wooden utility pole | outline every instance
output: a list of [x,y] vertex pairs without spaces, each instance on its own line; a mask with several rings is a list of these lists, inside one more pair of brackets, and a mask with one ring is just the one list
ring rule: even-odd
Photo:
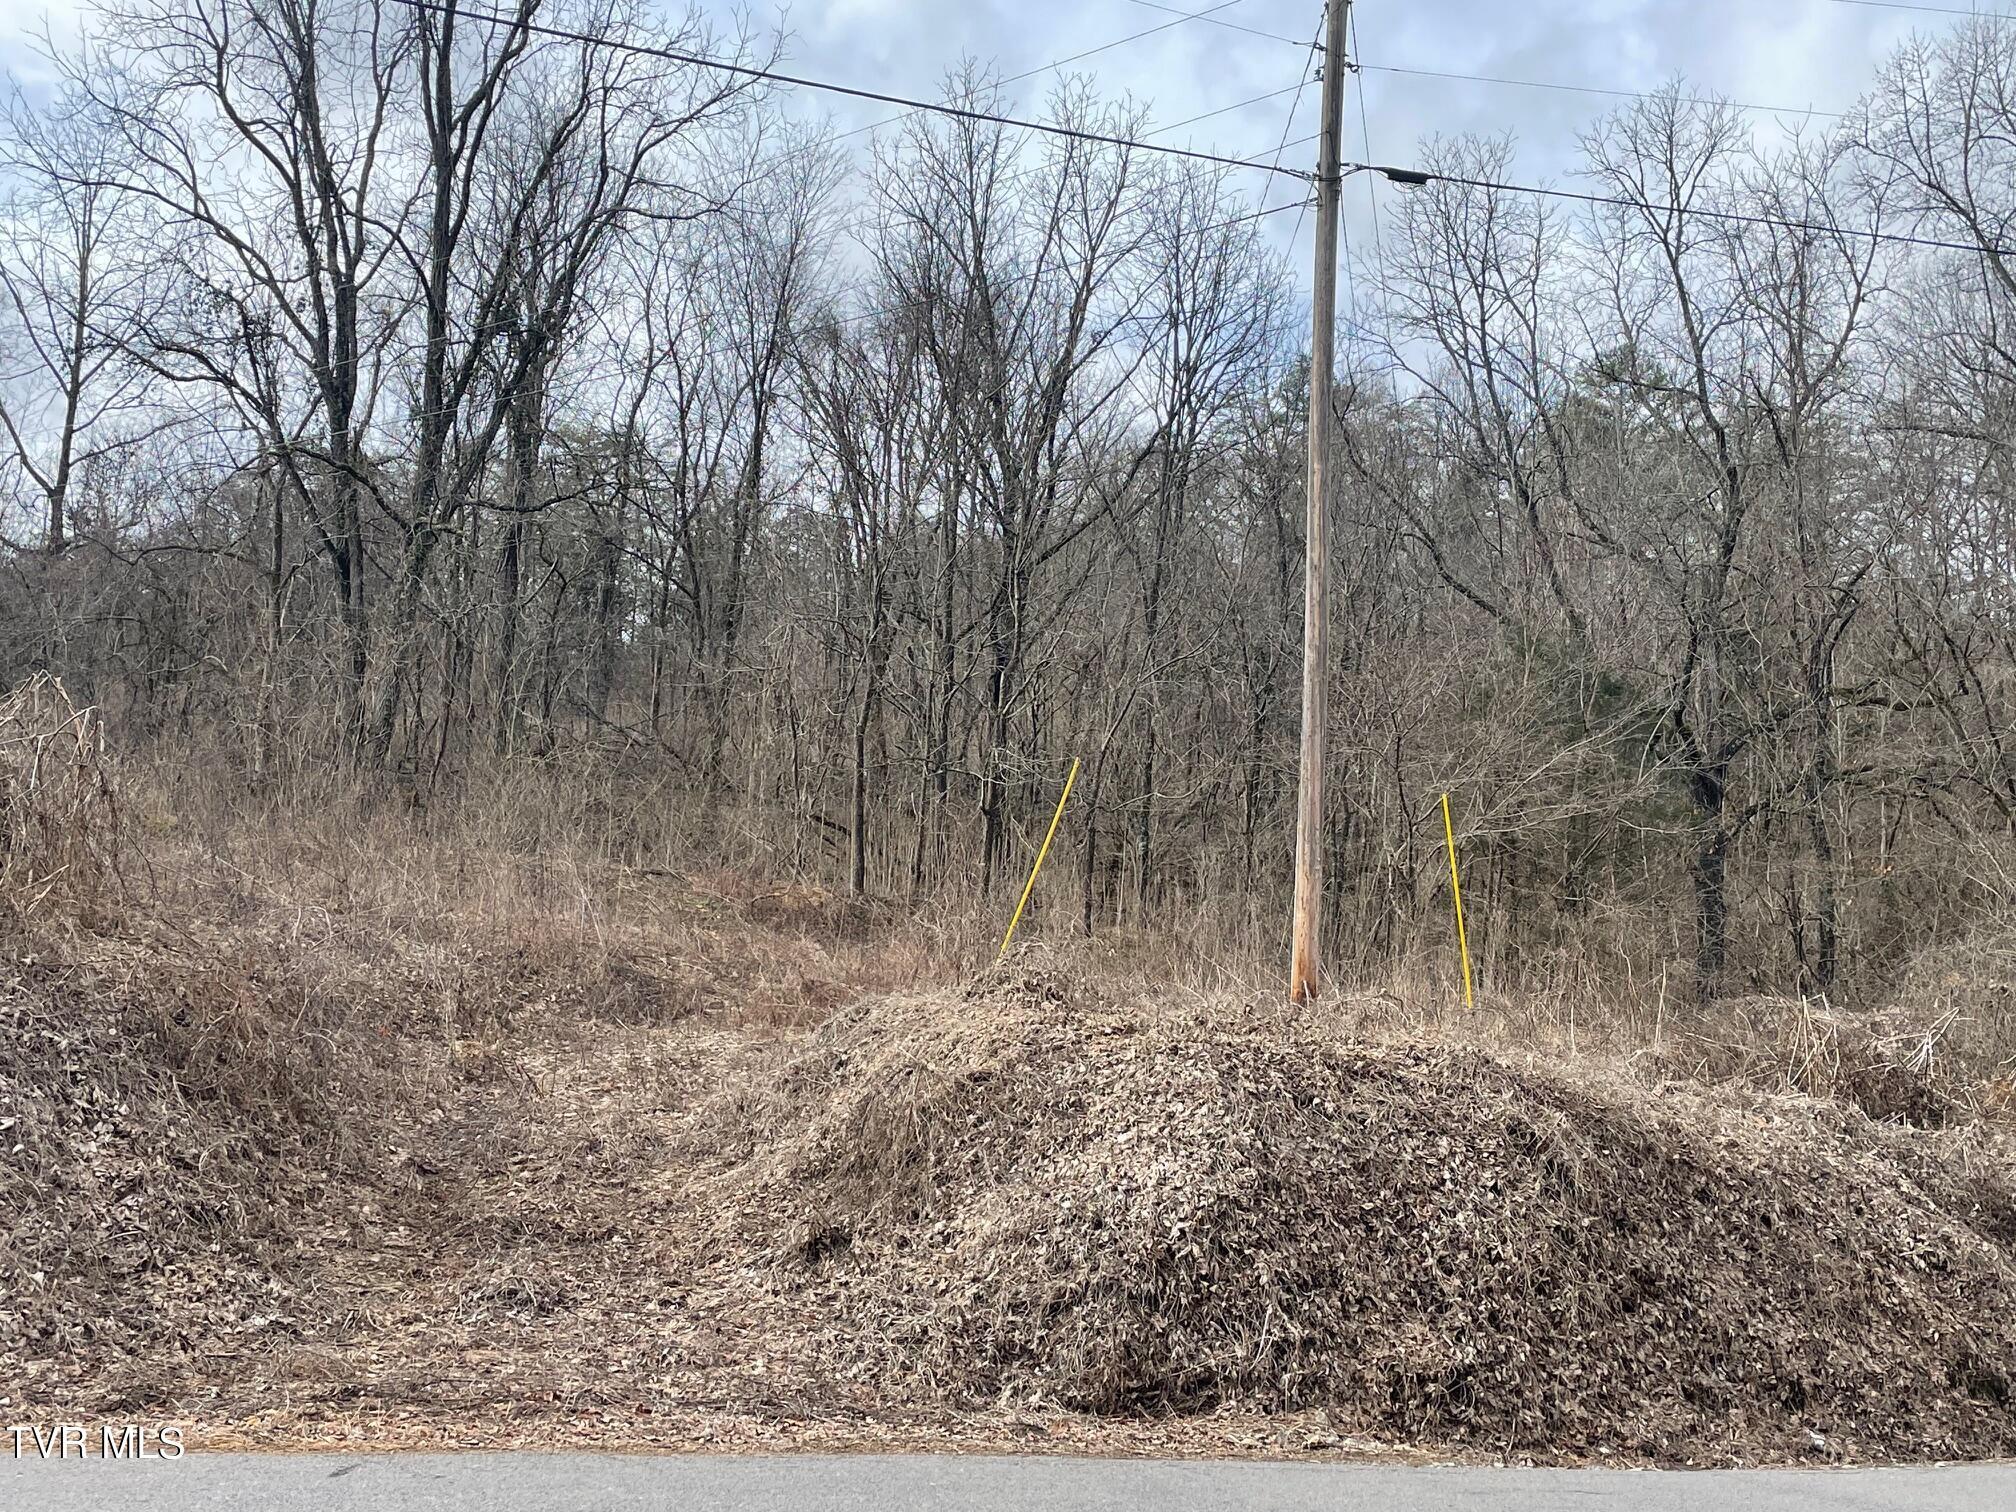
[[1319,940],[1322,907],[1323,789],[1327,726],[1327,542],[1329,453],[1341,172],[1341,118],[1347,68],[1345,43],[1350,0],[1327,0],[1322,76],[1310,367],[1306,511],[1304,656],[1290,993],[1291,1001],[1301,1003],[1316,995],[1320,979]]

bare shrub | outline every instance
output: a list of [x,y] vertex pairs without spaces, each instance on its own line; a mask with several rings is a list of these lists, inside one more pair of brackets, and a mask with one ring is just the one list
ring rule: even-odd
[[56,678],[38,674],[0,700],[0,918],[21,920],[57,896],[79,909],[93,909],[119,882],[120,814],[109,764],[102,720],[95,709],[77,704]]
[[1918,953],[1912,960],[1889,1004],[1873,1022],[1891,1059],[1937,1087],[1953,1108],[1976,1114],[2007,1109],[2016,1086],[2016,936],[2006,923],[1983,925],[1959,939]]

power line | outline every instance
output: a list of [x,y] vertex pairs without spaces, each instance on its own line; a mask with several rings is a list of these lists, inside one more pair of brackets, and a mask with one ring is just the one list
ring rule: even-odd
[[[1308,81],[1311,63],[1322,53],[1323,24],[1319,22],[1315,35],[1307,46],[1302,70],[1273,160],[1277,166],[1288,145],[1288,135],[1293,126],[1299,107],[1300,100]],[[1291,256],[1305,219],[1309,201],[1305,198],[1287,249]],[[1315,138],[1308,137],[1300,140],[1306,142]]]
[[[1384,261],[1383,244],[1377,199],[1368,179],[1368,203],[1370,207],[1374,237],[1375,255],[1381,265]],[[1362,86],[1357,90],[1361,127],[1361,141],[1367,160],[1374,156],[1369,137],[1369,119],[1366,101],[1366,92]],[[1350,31],[1349,44],[1354,61],[1361,49],[1356,22],[1357,18],[1355,9],[1348,16]]]
[[2016,20],[2016,16],[2011,14],[1914,3],[1906,3],[1902,0],[1833,0],[1833,3],[1866,7],[1989,19]]
[[1879,230],[1731,211],[1653,203],[1624,196],[1606,195],[1495,181],[1429,171],[1362,163],[1343,164],[1343,172],[1375,172],[1406,188],[1437,182],[1635,209],[1644,212],[1697,216],[1707,219],[1818,232],[1869,240],[1980,254],[2016,256],[2012,249]]
[[[1156,144],[1129,138],[875,91],[670,49],[625,42],[470,9],[438,0],[397,0],[409,8],[645,56],[779,84],[871,100],[925,112],[1072,139],[1312,181],[1313,173],[1279,166],[1288,126],[1272,163]],[[1375,171],[1401,184],[1423,184],[1436,180],[1468,186],[1672,214],[1688,214],[1735,223],[1767,225],[1954,251],[2012,255],[2004,249],[1906,234],[1732,212],[1659,205],[1629,198],[1514,184],[1359,163],[1343,165],[1346,172]],[[1947,8],[1903,5],[1900,0],[1838,0],[1838,2],[1941,11]],[[1195,19],[1202,13],[1184,13],[1183,19]]]
[[1157,127],[1146,134],[1151,136],[1173,131],[1206,119],[1236,111],[1299,91],[1303,86],[1299,84],[1286,87],[1249,98],[1236,103],[1199,114],[1166,126]]
[[[1653,92],[1580,85],[1497,76],[1489,76],[1386,65],[1353,64],[1359,71],[1587,94],[1619,98],[1642,99],[1654,98]],[[1841,112],[1819,110],[1812,107],[1792,107],[1719,100],[1714,97],[1685,95],[1678,98],[1689,103],[1706,104],[1727,104],[1740,110],[1792,115],[1808,115],[1837,119],[1844,118]]]
[[1267,217],[1293,209],[1307,208],[1309,201],[1306,195],[1303,199],[1249,212],[1204,227],[1194,234],[1203,235],[1239,224]]
[[[1305,56],[1301,74],[1295,87],[1290,109],[1284,121],[1282,134],[1272,160],[1277,169],[1287,145],[1287,138],[1299,110],[1299,103],[1308,83],[1311,64],[1321,51],[1320,45],[1312,39]],[[1322,30],[1319,25],[1318,37]]]
[[[1182,13],[1178,20],[1142,30],[1090,49],[1028,69],[998,81],[1003,86],[1023,81],[1081,59],[1181,25],[1186,21],[1205,18],[1210,12]],[[776,162],[784,162],[908,119],[915,112],[906,111],[844,131],[835,132],[787,151]],[[1223,10],[1244,0],[1222,0],[1213,10]],[[1170,127],[1148,132],[1151,137]]]
[[437,0],[397,0],[409,8],[583,44],[665,60],[742,77],[884,103],[965,120],[1005,126],[1070,139],[1312,180],[1313,174],[1251,160],[1162,145],[1050,123],[1032,121],[939,102],[933,102],[811,78],[676,50],[626,42],[474,10]]
[[[1291,37],[1241,24],[1214,18],[1209,12],[1185,12],[1168,5],[1157,3],[1153,0],[1129,0],[1144,8],[1181,16],[1187,19],[1204,21],[1208,24],[1239,32],[1280,42],[1300,48],[1309,45]],[[1316,48],[1321,51],[1320,40]]]
[[[1351,327],[1360,337],[1374,334],[1363,322],[1349,262],[1348,217],[1341,217],[1346,233],[1346,267],[1347,285],[1350,289],[1352,310]],[[1367,200],[1372,220],[1375,266],[1384,269],[1383,237],[1377,197],[1368,178]],[[1369,116],[1365,90],[1361,81],[1357,94],[1361,125],[1361,140],[1366,157],[1370,159],[1374,155],[1369,136]],[[1360,46],[1357,25],[1357,13],[1354,7],[1349,17],[1351,57],[1349,63],[1354,72],[1362,72],[1364,67],[1357,62]],[[1391,318],[1382,297],[1377,305],[1387,331],[1387,342],[1391,344]]]
[[[1180,27],[1189,21],[1202,21],[1255,35],[1271,37],[1275,35],[1217,19],[1215,14],[1245,1],[1226,0],[1203,11],[1188,12],[1142,0],[1133,0],[1147,7],[1173,15],[1175,19],[1002,79],[1001,85],[1013,84],[1143,38]],[[1168,125],[1156,127],[1143,134],[1149,137],[1158,136],[1198,122],[1271,100],[1302,89],[1299,83],[1192,116]],[[897,116],[827,138],[829,143],[894,123],[904,117]]]
[[[1097,47],[1050,62],[1003,79],[1002,84],[1018,82],[1083,58],[1183,24],[1187,21],[1207,18],[1211,12],[1179,13],[1177,20],[1146,29]],[[1196,234],[1204,235],[1246,222],[1261,219],[1293,209],[1306,209],[1308,202],[1306,195],[1303,199],[1238,215],[1202,228]],[[891,306],[869,308],[831,317],[835,325],[844,325],[883,316],[893,316],[923,307],[927,301],[919,300]],[[1221,114],[1288,93],[1289,89],[1282,89],[1156,129],[1147,134],[1154,135],[1179,128],[1214,115]],[[847,137],[874,130],[906,117],[900,115],[824,138],[818,145],[830,145]],[[626,363],[620,361],[612,366],[567,375],[576,382],[592,382],[622,370]],[[697,354],[700,360],[736,355],[729,352],[704,349]],[[1244,0],[1223,0],[1212,10],[1223,10]],[[489,19],[501,24],[510,18],[494,17]],[[1032,172],[1018,176],[1024,181],[1033,176]],[[790,156],[808,149],[796,149]],[[1299,94],[1302,84],[1293,87]],[[1306,83],[1307,68],[1305,63],[1304,78]],[[610,42],[603,45],[623,46]],[[1149,150],[1163,150],[1151,146]]]
[[1178,13],[1179,19],[1154,26],[1062,58],[1003,81],[1010,83],[1093,56],[1146,37],[1181,26],[1190,20],[1209,19],[1213,13],[1230,8],[1244,0],[1223,0],[1205,11],[1194,13]]
[[[1182,25],[1189,20],[1206,19],[1213,13],[1244,2],[1241,0],[1222,0],[1209,11],[1196,13],[1179,13],[1179,19],[1135,32],[1107,43],[1028,69],[999,81],[1003,86],[1022,81],[1126,44]],[[907,117],[907,112],[829,136],[821,144],[828,145],[893,124]]]

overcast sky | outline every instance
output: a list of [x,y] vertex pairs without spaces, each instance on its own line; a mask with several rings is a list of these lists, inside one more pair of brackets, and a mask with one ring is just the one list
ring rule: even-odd
[[[1354,7],[1361,72],[1346,99],[1346,156],[1392,163],[1412,162],[1424,135],[1513,132],[1519,172],[1527,179],[1563,180],[1575,169],[1577,133],[1619,101],[1598,95],[1375,72],[1378,65],[1623,90],[1648,89],[1681,75],[1693,90],[1747,103],[1839,111],[1863,91],[1877,63],[1916,26],[1938,30],[1956,18],[1823,0],[1363,0]],[[930,91],[948,64],[965,53],[994,60],[1008,76],[1178,18],[1131,0],[804,0],[789,15],[791,63],[798,71],[909,93]],[[1294,84],[1307,49],[1192,19],[1067,66],[1093,75],[1107,92],[1129,92],[1152,104],[1155,123],[1170,123]],[[1270,157],[1282,137],[1292,95],[1206,120],[1157,139],[1245,157]],[[1313,38],[1322,13],[1315,0],[1240,0],[1215,17],[1294,39]],[[1360,176],[1346,194],[1354,241],[1370,233],[1368,198],[1398,192]],[[837,100],[825,106],[846,126],[881,119],[888,111]],[[1314,85],[1304,92],[1291,139],[1315,130]],[[1032,109],[1053,73],[1013,86]],[[1271,232],[1285,243],[1297,217],[1275,217]],[[1182,11],[1204,11],[1213,0],[1161,0]],[[1314,143],[1296,149],[1289,160],[1313,166]],[[1295,197],[1293,186],[1282,182],[1269,201]]]
[[[1956,18],[1831,0],[1362,0],[1356,7],[1360,73],[1347,100],[1346,156],[1405,164],[1425,134],[1512,131],[1518,140],[1518,171],[1527,179],[1564,180],[1574,171],[1576,134],[1615,102],[1596,95],[1373,72],[1374,66],[1425,69],[1620,90],[1648,89],[1678,74],[1695,90],[1762,105],[1841,110],[1866,87],[1875,64],[1914,28],[1940,30]],[[1134,0],[800,0],[786,12],[754,7],[756,18],[784,28],[788,71],[900,94],[932,96],[947,69],[965,55],[992,62],[1002,76],[1018,74],[1170,22],[1178,23],[1069,65],[1112,95],[1129,93],[1152,106],[1154,123],[1171,123],[1295,84],[1308,51],[1304,47],[1170,14]],[[1272,157],[1293,95],[1283,95],[1156,138],[1232,155]],[[1287,38],[1312,39],[1321,20],[1318,0],[1236,0],[1216,18]],[[77,7],[47,0],[0,0],[0,59],[16,70],[33,64],[20,39],[49,15],[60,30]],[[889,108],[823,95],[805,104],[843,129],[887,118]],[[1395,192],[1360,176],[1350,187],[1346,204],[1354,240],[1370,234],[1369,196]],[[1021,112],[1037,111],[1055,72],[1043,72],[1013,86]],[[1290,138],[1314,131],[1316,89],[1304,90]],[[736,8],[722,0],[702,0],[703,7],[728,26]],[[1217,0],[1160,0],[1181,11],[1206,11]],[[1286,243],[1296,216],[1271,220],[1270,233]],[[1291,151],[1289,161],[1311,166],[1314,144]],[[1294,197],[1294,187],[1281,180],[1269,203]]]

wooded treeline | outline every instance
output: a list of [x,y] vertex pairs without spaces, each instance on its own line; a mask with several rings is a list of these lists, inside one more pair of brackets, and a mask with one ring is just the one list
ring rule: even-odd
[[[972,120],[912,114],[851,157],[749,80],[531,28],[761,62],[760,44],[619,0],[517,0],[504,26],[390,0],[109,0],[8,112],[0,241],[0,423],[7,445],[4,676],[55,671],[131,744],[184,751],[209,783],[310,792],[362,772],[421,801],[497,771],[586,761],[690,796],[694,841],[734,819],[807,874],[888,897],[1011,889],[1072,756],[1084,764],[1047,905],[1088,927],[1224,917],[1283,932],[1298,701],[1306,316],[1263,209],[1300,197],[1301,183]],[[1578,204],[1488,186],[1515,176],[1506,141],[1423,143],[1429,187],[1382,193],[1382,239],[1354,267],[1334,568],[1332,959],[1372,971],[1442,930],[1439,794],[1452,791],[1493,981],[1609,979],[1873,996],[1915,955],[2007,917],[2016,807],[2016,30],[1983,19],[1900,51],[1839,127],[1791,132],[1673,86],[1592,126],[1577,189],[1629,203]],[[1077,83],[1049,95],[1045,118],[1103,137],[1141,138],[1151,121]],[[947,97],[1002,109],[1000,88],[969,70]]]

